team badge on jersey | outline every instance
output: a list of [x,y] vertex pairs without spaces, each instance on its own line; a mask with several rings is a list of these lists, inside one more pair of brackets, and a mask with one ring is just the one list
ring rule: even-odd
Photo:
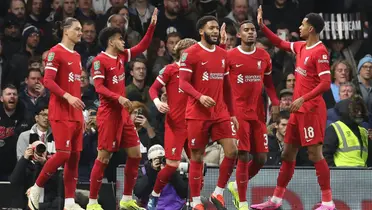
[[100,68],[100,61],[95,61],[94,64],[94,70],[99,70]]
[[225,68],[225,59],[222,59],[222,67]]
[[257,61],[257,68],[260,69],[261,69],[261,67],[262,61]]
[[304,63],[304,65],[306,65],[309,58],[310,57],[306,57]]
[[52,52],[48,54],[48,61],[53,61],[54,57],[55,57],[55,53],[53,52]]
[[187,59],[188,53],[183,53],[181,57],[181,62],[183,62]]

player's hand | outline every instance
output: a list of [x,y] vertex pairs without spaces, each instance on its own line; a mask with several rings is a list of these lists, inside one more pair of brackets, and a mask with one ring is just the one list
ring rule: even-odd
[[220,44],[226,44],[227,40],[226,25],[227,24],[223,23],[220,29],[220,33],[221,39]]
[[204,95],[202,95],[199,100],[201,104],[207,108],[208,108],[212,107],[216,105],[216,103],[211,97]]
[[239,130],[239,123],[236,117],[234,116],[231,117],[231,121],[233,124],[236,132],[237,131]]
[[64,97],[68,102],[70,105],[77,109],[82,110],[85,108],[85,104],[78,98],[73,96],[68,93],[65,93]]
[[295,101],[294,100],[290,106],[290,112],[292,113],[298,111],[302,105],[303,105],[304,101],[303,97],[301,97],[297,98]]
[[279,117],[279,114],[280,110],[279,106],[272,106],[271,110],[272,114],[272,118],[275,123]]
[[257,21],[259,26],[262,27],[264,26],[263,15],[262,5],[261,4],[257,10]]
[[30,146],[25,150],[24,157],[26,159],[30,159],[31,156],[33,156],[34,152],[31,146]]
[[169,107],[168,104],[163,102],[159,100],[154,100],[155,105],[159,111],[159,112],[164,113],[165,113],[169,111]]
[[152,16],[151,20],[151,24],[156,25],[157,22],[158,10],[159,9],[155,8],[153,13]]
[[128,109],[132,107],[132,104],[130,100],[122,96],[120,96],[118,100],[121,105]]

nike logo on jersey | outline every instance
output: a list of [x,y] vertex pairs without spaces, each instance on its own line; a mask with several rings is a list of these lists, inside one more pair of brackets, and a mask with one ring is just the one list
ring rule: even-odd
[[242,64],[236,64],[236,68],[238,68],[244,65]]
[[111,67],[110,70],[113,70],[117,67]]
[[74,63],[72,62],[68,62],[68,65],[72,65]]
[[204,65],[208,63],[208,61],[206,62],[202,62],[201,65]]

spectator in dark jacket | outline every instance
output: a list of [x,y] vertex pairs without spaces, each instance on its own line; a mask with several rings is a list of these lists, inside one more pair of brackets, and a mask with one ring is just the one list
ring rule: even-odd
[[45,106],[48,105],[50,95],[49,91],[45,88],[41,82],[42,77],[40,69],[35,69],[31,68],[25,80],[26,86],[23,90],[20,91],[20,99],[23,104],[24,104],[25,108],[25,119],[30,126],[34,124],[35,122],[35,117],[36,113],[40,108]]
[[266,165],[281,165],[281,154],[283,150],[284,142],[284,138],[286,131],[287,125],[289,118],[289,112],[287,111],[281,111],[278,119],[275,123],[275,128],[273,132],[273,135],[269,135],[268,140],[268,144],[269,150]]
[[20,50],[21,44],[20,45],[21,38],[20,33],[21,35],[21,28],[20,23],[17,22],[17,17],[13,14],[8,14],[5,18],[3,28],[4,31],[0,31],[4,33],[4,37],[2,41],[4,58],[9,61],[12,58],[13,54]]
[[98,98],[97,94],[95,90],[94,86],[89,83],[89,75],[87,71],[85,70],[83,70],[81,74],[81,88],[82,100],[86,106],[87,107],[93,107],[95,106],[94,103]]

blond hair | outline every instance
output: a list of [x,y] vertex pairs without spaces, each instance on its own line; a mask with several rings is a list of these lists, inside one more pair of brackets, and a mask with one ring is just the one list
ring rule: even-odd
[[176,61],[180,61],[179,60],[181,56],[181,51],[182,51],[197,43],[197,41],[193,39],[189,38],[185,38],[185,39],[180,40],[175,46],[173,50],[174,51],[173,56]]

